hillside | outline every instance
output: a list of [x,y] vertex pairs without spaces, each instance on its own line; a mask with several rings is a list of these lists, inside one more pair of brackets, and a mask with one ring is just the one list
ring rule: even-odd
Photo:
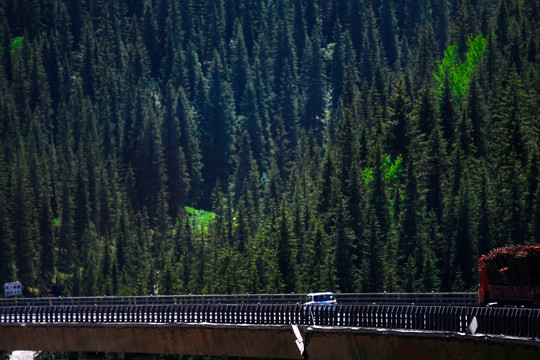
[[494,247],[517,243],[540,243],[539,129],[540,113],[540,3],[535,0],[368,0],[178,0],[3,0],[0,7],[0,283],[21,280],[27,295],[61,294],[65,296],[211,293],[263,293],[329,291],[466,291],[475,288],[476,260]]

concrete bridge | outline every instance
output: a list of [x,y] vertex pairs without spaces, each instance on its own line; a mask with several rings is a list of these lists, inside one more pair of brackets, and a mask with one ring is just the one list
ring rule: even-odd
[[449,306],[384,305],[338,305],[334,307],[311,307],[289,304],[160,304],[148,305],[65,305],[9,306],[0,307],[0,351],[20,350],[71,351],[94,353],[119,352],[136,355],[161,353],[174,354],[287,359],[399,359],[540,359],[539,331],[540,327],[540,309],[485,308]]

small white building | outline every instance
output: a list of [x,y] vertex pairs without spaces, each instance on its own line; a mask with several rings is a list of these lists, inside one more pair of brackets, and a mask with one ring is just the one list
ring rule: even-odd
[[4,296],[7,297],[11,297],[18,296],[22,295],[22,286],[20,282],[12,282],[8,283],[4,283]]

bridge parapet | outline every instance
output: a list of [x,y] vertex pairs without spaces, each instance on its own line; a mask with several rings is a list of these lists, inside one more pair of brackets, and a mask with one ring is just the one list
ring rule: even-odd
[[[500,335],[532,339],[540,337],[540,309],[514,308],[493,308],[438,306],[390,305],[358,305],[312,306],[284,304],[152,304],[150,305],[58,305],[36,306],[8,306],[0,307],[0,324],[55,324],[78,323],[93,324],[97,323],[114,324],[134,323],[145,324],[207,323],[218,324],[279,325],[322,326],[357,328],[376,328],[427,331],[439,331],[457,333],[477,332],[488,335]],[[473,319],[477,326],[472,330]]]
[[[163,304],[293,304],[303,303],[307,294],[297,293],[287,294],[235,294],[201,295],[174,295],[152,296],[110,296],[88,297],[66,297],[24,298],[0,298],[0,307],[7,306],[34,306],[57,305],[140,305]],[[377,305],[436,305],[445,306],[449,305],[460,306],[473,306],[477,305],[476,293],[470,292],[447,293],[430,292],[426,293],[335,293],[338,303],[346,305],[366,305],[370,304]]]

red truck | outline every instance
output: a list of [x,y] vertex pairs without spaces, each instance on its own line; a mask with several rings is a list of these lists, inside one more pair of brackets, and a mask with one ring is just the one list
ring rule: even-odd
[[493,249],[486,255],[482,255],[478,262],[478,305],[483,306],[492,304],[503,305],[510,305],[540,307],[540,244],[535,245],[523,245],[509,246]]

